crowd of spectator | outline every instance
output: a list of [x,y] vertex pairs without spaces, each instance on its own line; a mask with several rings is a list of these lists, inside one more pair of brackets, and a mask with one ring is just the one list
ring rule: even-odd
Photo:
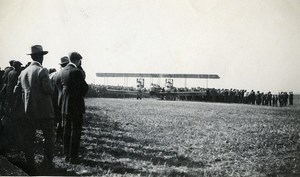
[[250,104],[257,105],[279,106],[287,106],[288,104],[293,105],[293,96],[294,98],[293,92],[280,92],[277,94],[273,94],[269,91],[270,92],[263,92],[251,90],[250,92],[246,90],[230,89],[216,89],[212,88],[210,89],[206,89],[206,97],[207,101],[215,102],[236,103]]
[[[270,92],[262,92],[253,90],[249,91],[242,89],[219,89],[211,88],[193,87],[189,88],[185,87],[178,87],[180,88],[173,87],[172,92],[193,92],[202,93],[195,97],[189,96],[190,97],[180,96],[176,97],[176,99],[181,100],[188,100],[201,101],[214,102],[233,103],[237,103],[258,105],[281,106],[293,105],[293,101],[294,97],[293,92],[280,92],[276,94]],[[89,93],[87,95],[91,97],[115,97],[108,94],[107,90],[132,91],[137,91],[137,88],[131,87],[120,86],[104,85],[99,85],[91,84]],[[164,88],[156,84],[152,84],[150,89],[143,88],[143,92],[152,92],[155,94],[154,92],[166,92]]]
[[0,154],[4,156],[8,150],[23,151],[25,158],[25,162],[22,166],[24,171],[30,175],[34,175],[38,174],[39,170],[35,159],[36,135],[37,130],[42,130],[44,155],[41,166],[48,170],[53,170],[54,166],[53,162],[54,156],[54,145],[62,146],[63,150],[60,153],[64,154],[66,163],[75,164],[81,163],[82,159],[79,155],[81,137],[83,120],[85,109],[84,97],[88,90],[88,85],[85,80],[85,72],[81,66],[81,62],[82,56],[77,52],[72,52],[67,56],[62,57],[59,64],[62,68],[58,71],[43,67],[44,56],[49,52],[44,51],[42,45],[33,45],[30,54],[32,61],[23,67],[21,61],[13,60],[9,60],[9,65],[2,70],[0,68]]
[[[138,89],[137,88],[130,86],[131,87],[122,86],[104,85],[94,84],[90,84],[89,86],[90,88],[86,96],[87,97],[95,97],[112,98],[116,98],[120,97],[121,98],[123,96],[119,95],[119,97],[116,93],[114,94],[110,93],[112,92],[108,92],[109,90],[120,91],[125,91],[132,92],[136,91],[137,93]],[[145,88],[143,88],[142,91],[145,92],[150,91]]]

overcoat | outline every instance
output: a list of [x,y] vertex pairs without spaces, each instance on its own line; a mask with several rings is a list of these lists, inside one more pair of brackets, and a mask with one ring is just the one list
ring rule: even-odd
[[29,114],[32,119],[41,119],[54,118],[54,111],[51,96],[53,92],[53,88],[49,78],[49,74],[47,69],[42,67],[42,65],[38,62],[34,61],[24,70],[21,73],[18,79],[18,83],[16,87],[22,87],[22,98],[24,105],[25,114]]
[[21,71],[16,71],[18,70],[14,69],[8,73],[7,88],[7,96],[10,97],[12,96],[14,88],[16,85],[18,80],[18,76],[19,76]]
[[81,114],[85,113],[85,108],[84,97],[86,94],[88,90],[88,85],[84,79],[84,75],[81,69],[77,68],[76,67],[73,63],[69,63],[61,72],[62,94],[62,114],[67,115],[71,113],[74,114]]
[[2,78],[0,78],[2,82],[2,88],[0,88],[0,98],[3,99],[7,99],[7,89],[8,75],[14,68],[11,66],[7,67],[4,70],[4,72]]
[[62,103],[62,84],[61,75],[62,71],[64,68],[63,69],[57,72],[53,78],[53,81],[56,89],[58,93],[57,94],[57,99],[56,102],[57,100],[56,104],[58,105],[59,112],[61,113]]

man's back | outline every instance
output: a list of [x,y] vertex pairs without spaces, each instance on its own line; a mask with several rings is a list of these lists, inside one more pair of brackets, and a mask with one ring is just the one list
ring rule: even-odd
[[6,67],[4,70],[2,77],[0,78],[1,80],[1,85],[2,85],[0,89],[0,96],[3,100],[7,98],[7,87],[8,77],[9,71],[10,73],[13,69],[13,67],[9,66],[11,67]]
[[71,111],[72,112],[84,113],[85,109],[84,101],[84,97],[87,92],[88,88],[88,86],[84,79],[84,76],[82,72],[72,64],[68,64],[62,71],[61,75],[62,87],[63,85],[62,94],[63,98],[62,105],[62,112],[63,114],[67,114]]
[[18,80],[18,76],[20,75],[20,71],[18,71],[15,69],[14,68],[11,72],[10,71],[8,75],[7,90],[7,95],[10,96],[13,94],[13,90],[15,86],[16,85]]
[[53,91],[49,77],[49,75],[47,69],[43,68],[42,67],[38,62],[33,62],[32,64],[23,71],[22,72],[19,78],[22,87],[23,93],[23,98],[25,106],[25,112],[33,114],[34,118],[42,117],[51,118],[49,117],[54,117],[54,112],[51,97],[51,95]]
[[4,70],[4,72],[2,78],[3,83],[5,83],[6,85],[7,81],[9,72],[13,70],[14,68],[10,66],[8,68],[7,66]]
[[57,92],[58,96],[57,94],[58,103],[55,104],[58,104],[58,107],[61,108],[62,90],[62,85],[61,76],[63,68],[62,70],[58,71],[53,78],[53,81],[56,89],[58,93]]

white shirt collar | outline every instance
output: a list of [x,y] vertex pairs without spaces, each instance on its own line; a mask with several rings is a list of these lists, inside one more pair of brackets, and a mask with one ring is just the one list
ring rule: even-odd
[[68,65],[72,65],[76,68],[78,67],[73,63],[71,62],[70,61]]

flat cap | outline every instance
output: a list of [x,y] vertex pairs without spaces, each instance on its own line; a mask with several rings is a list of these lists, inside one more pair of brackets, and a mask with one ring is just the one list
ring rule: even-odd
[[22,63],[18,61],[14,61],[13,64],[14,67],[18,66],[22,66]]
[[74,61],[82,59],[82,56],[77,52],[72,52],[70,55],[70,61]]

